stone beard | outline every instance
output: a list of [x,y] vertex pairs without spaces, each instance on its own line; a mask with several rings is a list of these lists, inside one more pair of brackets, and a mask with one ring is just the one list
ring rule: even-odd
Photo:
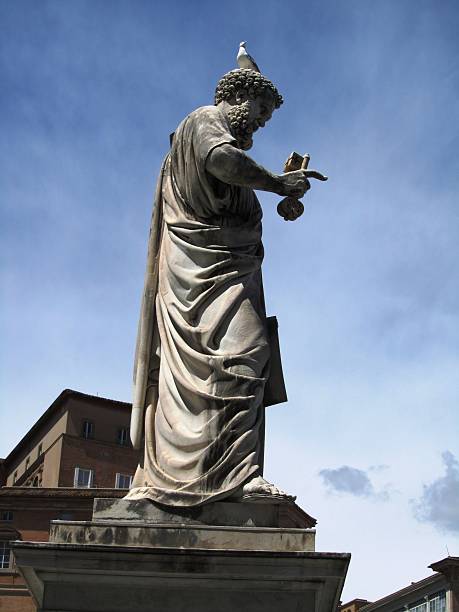
[[229,496],[251,478],[261,473],[264,418],[263,396],[269,368],[270,351],[268,341],[261,278],[263,251],[261,239],[261,208],[253,189],[222,183],[206,171],[206,160],[214,149],[224,144],[242,148],[251,146],[251,135],[259,126],[247,123],[248,109],[240,103],[228,117],[216,106],[202,107],[190,114],[179,126],[174,136],[171,150],[164,162],[157,190],[156,203],[161,238],[157,253],[150,253],[151,258],[158,257],[158,283],[154,305],[155,317],[146,405],[144,454],[127,497],[131,499],[148,498],[162,504],[176,506],[195,506]]
[[242,150],[248,150],[252,145],[252,135],[258,128],[258,124],[249,122],[250,106],[250,102],[249,100],[238,105],[233,106],[227,113],[232,131]]

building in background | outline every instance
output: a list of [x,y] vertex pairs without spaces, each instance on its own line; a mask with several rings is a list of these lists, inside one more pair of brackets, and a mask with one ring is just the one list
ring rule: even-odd
[[340,606],[340,612],[459,612],[459,557],[448,557],[438,562],[433,563],[429,566],[435,573],[422,580],[414,582],[402,589],[388,595],[374,602],[369,602],[363,599],[354,599]]
[[356,598],[346,603],[341,605],[340,608],[339,612],[357,612],[363,607],[371,603],[371,602],[365,599],[360,599]]
[[50,521],[55,519],[76,520],[91,520],[94,497],[123,497],[129,487],[139,459],[139,453],[131,447],[129,433],[131,404],[85,394],[69,389],[62,392],[5,459],[0,460],[0,611],[5,612],[35,611],[35,606],[15,566],[9,542],[17,540],[48,541]]
[[129,437],[129,428],[131,404],[85,394],[68,389],[63,391],[37,422],[32,427],[2,463],[3,480],[0,485],[10,487],[16,486],[53,488],[60,487],[108,488],[128,488],[138,462],[138,453],[132,449]]

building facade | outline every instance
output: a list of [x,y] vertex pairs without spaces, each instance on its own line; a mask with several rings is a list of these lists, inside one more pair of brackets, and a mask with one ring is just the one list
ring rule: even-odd
[[435,573],[422,580],[415,582],[374,602],[369,602],[363,599],[354,599],[340,606],[340,612],[459,612],[459,557],[448,557],[429,566]]
[[139,453],[131,447],[129,433],[131,404],[93,396],[68,389],[62,392],[5,459],[0,460],[0,612],[33,612],[35,606],[15,566],[10,543],[15,540],[48,541],[50,521],[55,519],[76,520],[91,520],[94,497],[123,497],[129,487],[139,460]]
[[27,433],[2,463],[3,480],[0,485],[10,487],[16,486],[54,488],[61,487],[112,488],[128,488],[138,462],[138,452],[132,449],[129,437],[129,428],[131,404],[93,396],[68,389],[63,391],[53,403]]

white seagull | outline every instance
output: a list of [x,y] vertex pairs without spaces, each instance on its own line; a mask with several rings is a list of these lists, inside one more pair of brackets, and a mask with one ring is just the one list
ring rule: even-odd
[[247,42],[241,42],[239,48],[237,56],[237,61],[240,69],[249,69],[254,70],[261,73],[259,68],[255,61],[247,52],[245,47]]

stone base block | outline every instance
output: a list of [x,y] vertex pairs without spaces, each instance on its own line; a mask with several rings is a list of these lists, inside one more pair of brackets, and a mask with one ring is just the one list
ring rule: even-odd
[[315,551],[315,530],[309,529],[242,527],[166,524],[150,524],[143,522],[132,522],[128,523],[108,521],[101,522],[61,521],[51,522],[50,541],[61,544],[83,544],[111,546],[128,546],[162,548],[219,550],[251,550],[280,552],[293,551]]
[[15,546],[16,560],[41,612],[216,612],[272,612],[335,612],[346,574],[350,555],[335,553],[256,551],[252,550],[212,550],[126,547],[80,544],[38,543],[18,542]]
[[97,522],[106,521],[139,522],[159,524],[178,524],[220,526],[292,528],[313,528],[316,524],[316,520],[294,503],[274,501],[258,503],[250,502],[230,502],[226,501],[216,502],[197,507],[168,507],[159,505],[147,499],[138,500],[103,498],[96,498],[94,502],[93,521]]

